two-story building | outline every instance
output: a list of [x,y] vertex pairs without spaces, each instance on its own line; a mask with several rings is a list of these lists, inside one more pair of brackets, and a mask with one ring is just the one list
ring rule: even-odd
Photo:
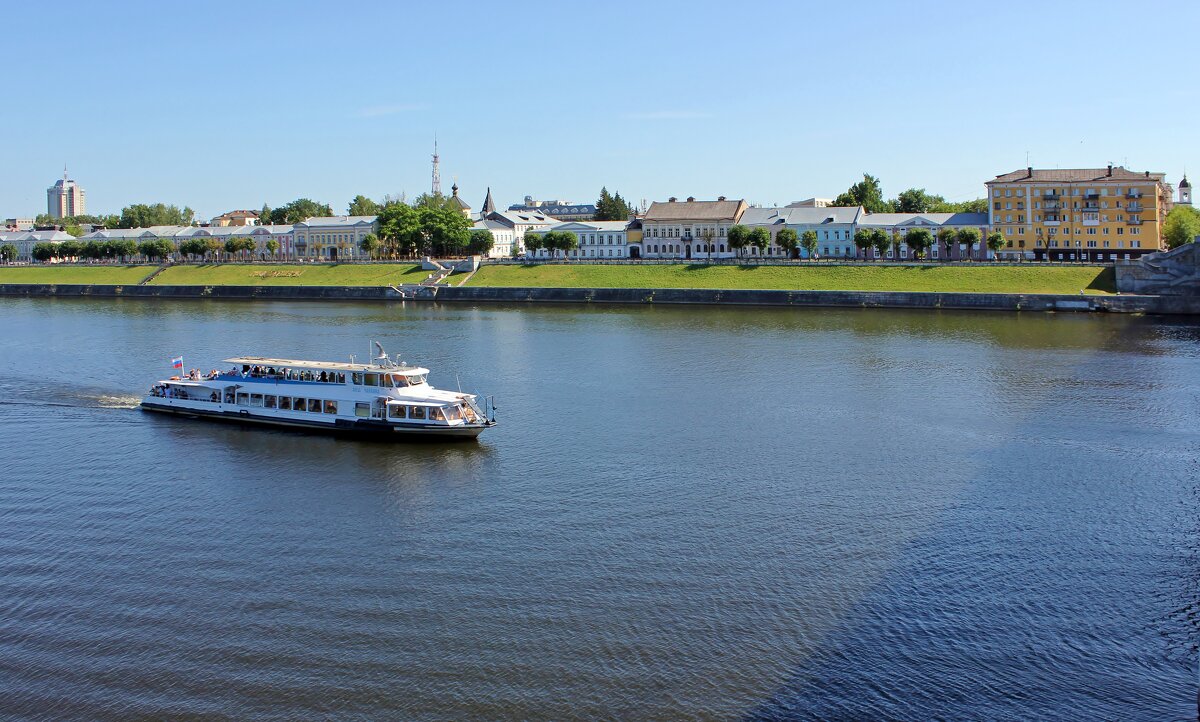
[[[588,260],[601,259],[628,258],[627,229],[628,221],[568,221],[554,224],[534,232],[541,235],[552,231],[573,233],[577,238],[578,246],[564,255],[568,259]],[[535,253],[534,258],[550,258],[557,255],[545,249],[538,249]]]
[[630,258],[665,258],[689,260],[696,259],[734,258],[735,253],[728,245],[728,229],[739,222],[748,205],[744,200],[728,200],[723,196],[713,201],[699,201],[692,197],[680,202],[674,196],[666,202],[653,202],[642,218],[642,238],[639,244],[629,244]]
[[[865,213],[861,207],[837,207],[802,205],[794,205],[783,208],[747,208],[741,217],[740,224],[749,227],[766,227],[771,234],[771,244],[763,254],[764,257],[785,258],[790,254],[776,242],[778,231],[784,228],[792,229],[801,237],[806,230],[817,233],[817,257],[824,258],[855,257],[853,237],[858,221]],[[801,249],[795,256],[807,258],[809,254]],[[758,256],[757,248],[745,251],[752,256]]]
[[1106,261],[1135,258],[1162,249],[1162,225],[1173,204],[1172,190],[1163,173],[1137,172],[1110,165],[1099,169],[1035,169],[1031,167],[997,176],[986,183],[990,226],[1004,234],[1008,246],[1001,255],[1033,257],[1039,260],[1070,261]]
[[[485,230],[492,233],[494,244],[489,256],[496,258],[503,258],[517,255],[525,252],[524,237],[527,232],[543,230],[560,221],[539,211],[503,211],[491,210],[483,215],[481,219],[474,224],[473,230]],[[485,208],[492,205],[490,190],[484,204]]]
[[312,217],[293,225],[292,232],[295,258],[300,259],[334,261],[354,259],[367,256],[361,249],[360,244],[367,234],[378,234],[379,228],[376,215],[361,216]]
[[[986,246],[986,240],[989,233],[988,215],[984,213],[864,213],[859,218],[856,229],[881,229],[898,241],[882,257],[888,260],[913,260],[914,256],[903,240],[908,231],[919,228],[928,229],[935,241],[927,252],[929,258],[935,260],[965,260],[969,257],[976,260],[987,260],[991,253]],[[968,228],[976,230],[979,235],[979,242],[970,249],[957,241],[947,244],[938,240],[939,233],[945,228],[955,232]],[[856,254],[861,257],[879,259],[877,250],[869,249]],[[900,253],[897,258],[897,245]]]

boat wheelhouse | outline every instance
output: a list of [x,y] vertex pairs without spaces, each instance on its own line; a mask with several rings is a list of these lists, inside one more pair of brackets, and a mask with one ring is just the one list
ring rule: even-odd
[[481,400],[477,395],[436,389],[427,382],[429,370],[390,359],[379,346],[380,355],[371,363],[312,361],[248,356],[225,359],[230,368],[205,372],[197,370],[157,382],[140,404],[143,409],[186,416],[364,435],[383,435],[394,437],[476,438],[483,430],[496,424],[490,399]]

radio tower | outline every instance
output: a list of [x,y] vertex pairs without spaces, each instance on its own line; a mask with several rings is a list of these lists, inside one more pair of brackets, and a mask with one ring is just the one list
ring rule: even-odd
[[435,143],[434,152],[432,158],[432,195],[437,196],[441,196],[440,183],[440,178],[439,159],[436,135],[435,136]]

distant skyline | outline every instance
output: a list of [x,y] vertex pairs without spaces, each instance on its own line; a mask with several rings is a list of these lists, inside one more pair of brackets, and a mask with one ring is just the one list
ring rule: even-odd
[[466,201],[478,209],[489,186],[502,208],[528,195],[591,203],[604,185],[633,202],[724,195],[766,205],[837,195],[868,171],[880,178],[888,198],[912,186],[958,201],[982,196],[989,178],[1024,166],[1074,168],[1113,164],[1166,173],[1170,184],[1200,165],[1193,133],[1200,101],[1190,57],[1199,8],[1184,4],[1160,11],[1103,1],[1082,5],[1014,2],[959,10],[937,3],[798,6],[794,3],[614,3],[577,12],[546,3],[507,8],[464,1],[453,6],[343,5],[297,2],[161,4],[18,3],[6,12],[5,66],[10,105],[0,118],[7,160],[0,178],[0,217],[29,216],[45,211],[46,189],[61,177],[64,162],[87,193],[89,213],[115,213],[128,204],[161,202],[193,207],[200,218],[309,196],[343,214],[353,196],[416,195],[429,189],[434,135],[438,137],[443,192],[456,180]]

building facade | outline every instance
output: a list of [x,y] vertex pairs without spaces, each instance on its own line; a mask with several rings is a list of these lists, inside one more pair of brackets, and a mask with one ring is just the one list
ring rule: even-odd
[[[881,229],[896,241],[881,257],[875,249],[868,249],[864,252],[852,246],[858,257],[879,260],[913,261],[916,257],[902,240],[910,230],[921,228],[929,230],[934,239],[934,243],[927,252],[927,257],[932,260],[957,261],[970,259],[985,260],[992,256],[986,245],[986,240],[990,231],[987,213],[865,213],[860,216],[856,229]],[[956,241],[948,244],[938,240],[938,236],[945,228],[956,233],[963,229],[975,229],[979,235],[979,242],[970,248]]]
[[[534,232],[542,235],[552,231],[573,233],[577,239],[578,247],[565,254],[565,258],[576,260],[587,260],[628,258],[627,228],[628,221],[569,221],[554,224]],[[533,258],[544,259],[555,257],[563,258],[563,254],[551,252],[544,249],[539,249],[534,253]]]
[[18,231],[31,231],[34,229],[35,219],[31,218],[7,218],[4,222],[4,230],[9,232]]
[[510,211],[528,212],[533,211],[547,215],[559,221],[580,220],[590,220],[596,215],[596,206],[592,204],[578,204],[563,200],[537,200],[527,195],[523,204],[515,204],[509,207]]
[[731,200],[721,197],[714,201],[699,201],[691,197],[681,202],[672,197],[666,202],[653,202],[642,218],[642,238],[640,244],[629,244],[629,257],[634,258],[677,259],[684,260],[720,258],[733,258],[735,254],[728,244],[728,229],[739,222],[748,205],[744,200]]
[[335,217],[317,217],[309,218],[293,226],[294,252],[296,258],[300,259],[334,261],[369,257],[361,250],[360,245],[364,237],[369,234],[378,234],[379,228],[376,216],[339,216]]
[[1173,204],[1172,190],[1162,173],[1136,172],[1112,164],[1106,168],[1051,170],[1028,168],[1000,175],[986,183],[990,226],[1004,234],[1007,244],[1001,255],[1053,261],[1109,261],[1134,258],[1162,249],[1162,225]]
[[231,226],[251,226],[260,224],[260,212],[252,210],[234,210],[222,214],[211,219],[211,225],[220,227]]
[[86,214],[86,191],[73,180],[69,179],[65,167],[63,177],[47,190],[47,213],[52,219],[56,219]]
[[[476,222],[474,228],[490,231],[493,235],[494,245],[489,257],[514,257],[525,252],[524,237],[527,232],[542,230],[559,221],[539,211],[492,211]],[[488,202],[492,198],[489,189]]]
[[[740,223],[746,226],[767,228],[771,234],[771,243],[763,257],[786,258],[791,254],[777,244],[777,232],[785,227],[794,230],[798,236],[810,230],[817,234],[817,258],[854,258],[856,249],[852,241],[858,222],[865,214],[861,207],[835,207],[800,205],[793,205],[782,208],[748,208],[741,217]],[[743,255],[758,256],[757,248],[750,248],[745,250]],[[808,253],[801,249],[795,256],[808,259]]]

